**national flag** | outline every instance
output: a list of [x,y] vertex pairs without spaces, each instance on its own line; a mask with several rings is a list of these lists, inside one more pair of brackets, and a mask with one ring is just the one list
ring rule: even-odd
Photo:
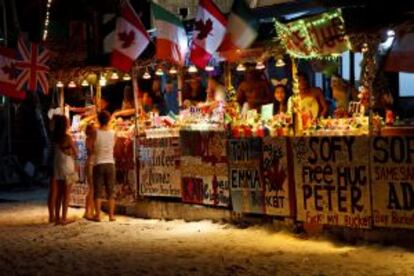
[[239,0],[233,2],[232,9],[228,19],[227,32],[219,51],[235,51],[238,49],[246,49],[253,43],[256,38],[258,34],[259,23],[258,22],[252,13],[250,8],[245,0]]
[[414,52],[414,26],[403,26],[408,29],[397,33],[397,37],[391,39],[395,39],[391,46],[392,47],[387,56],[385,62],[385,71],[398,72],[402,71],[414,73],[414,62],[413,58]]
[[209,62],[212,56],[216,51],[222,42],[226,32],[227,20],[216,5],[210,0],[200,0],[194,27],[193,42],[191,48],[190,61],[199,68],[204,68]]
[[185,61],[185,57],[188,50],[188,40],[186,32],[184,27],[182,23],[179,18],[167,10],[156,4],[152,2],[152,9],[156,31],[157,36],[156,45],[156,55],[158,59],[169,60],[180,65],[184,65]]
[[16,67],[16,51],[13,49],[5,48],[0,46],[0,94],[13,98],[18,99],[24,99],[26,94],[22,91],[17,91],[16,86],[16,79],[18,75],[18,70]]
[[16,66],[19,70],[19,74],[16,81],[17,90],[38,91],[43,91],[44,94],[48,94],[49,87],[48,84],[48,76],[47,76],[49,69],[47,63],[50,57],[50,53],[47,49],[36,43],[30,43],[26,44],[25,40],[21,36],[18,41],[18,53],[17,57]]
[[121,11],[121,16],[117,20],[115,38],[114,47],[112,53],[111,62],[112,66],[127,73],[130,70],[134,62],[145,49],[149,43],[150,39],[145,28],[129,2],[130,1],[125,1],[122,6]]

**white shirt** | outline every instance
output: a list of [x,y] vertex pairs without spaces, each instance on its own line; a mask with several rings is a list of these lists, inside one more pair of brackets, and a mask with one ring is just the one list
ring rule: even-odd
[[115,163],[114,156],[115,133],[111,130],[99,130],[98,128],[97,132],[95,144],[94,148],[95,158],[95,165],[102,164]]

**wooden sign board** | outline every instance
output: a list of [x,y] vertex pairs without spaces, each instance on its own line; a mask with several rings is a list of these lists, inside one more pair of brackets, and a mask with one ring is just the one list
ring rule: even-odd
[[297,219],[309,224],[324,224],[360,228],[370,228],[372,224],[370,194],[369,173],[369,137],[341,136],[343,137],[305,137],[293,139],[293,150],[297,205]]

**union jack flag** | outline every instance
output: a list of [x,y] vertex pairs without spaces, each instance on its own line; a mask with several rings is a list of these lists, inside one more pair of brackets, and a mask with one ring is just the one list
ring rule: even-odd
[[16,80],[17,88],[19,90],[24,89],[30,91],[34,91],[41,90],[47,95],[49,87],[47,75],[49,68],[46,64],[48,61],[50,56],[50,52],[46,49],[38,44],[30,42],[28,46],[23,38],[19,38],[18,43],[18,56],[16,66],[20,71],[18,76]]

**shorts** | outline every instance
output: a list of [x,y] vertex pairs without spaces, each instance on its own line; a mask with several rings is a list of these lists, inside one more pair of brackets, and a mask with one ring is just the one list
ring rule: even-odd
[[103,189],[105,188],[107,198],[112,200],[115,196],[114,190],[116,181],[115,170],[115,165],[112,163],[108,163],[106,164],[98,164],[93,167],[93,176],[94,194],[94,198],[97,199],[103,198]]

